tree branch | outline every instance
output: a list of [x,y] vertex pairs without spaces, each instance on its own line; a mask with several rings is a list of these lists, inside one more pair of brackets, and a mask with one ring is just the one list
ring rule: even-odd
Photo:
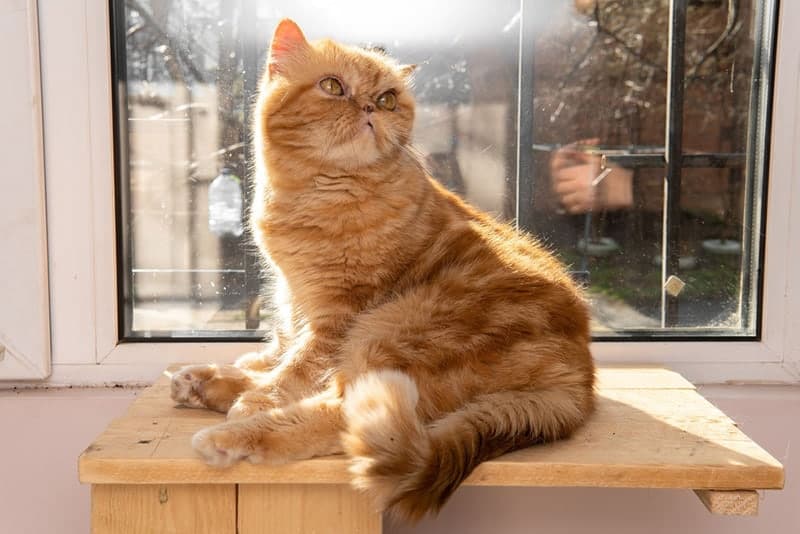
[[639,52],[630,47],[620,36],[610,29],[603,26],[600,19],[600,10],[599,6],[600,2],[599,1],[595,3],[594,15],[594,20],[596,24],[597,32],[605,35],[609,37],[615,42],[621,46],[632,56],[642,63],[656,70],[666,74],[666,70],[665,67],[661,66],[645,57]]
[[687,82],[691,81],[697,77],[697,73],[703,65],[733,34],[737,27],[737,22],[739,10],[738,0],[728,0],[728,9],[726,27],[720,35],[704,52],[698,61],[686,74]]

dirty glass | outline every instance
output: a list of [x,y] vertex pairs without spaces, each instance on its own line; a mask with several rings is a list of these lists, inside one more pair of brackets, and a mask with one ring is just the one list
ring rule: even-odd
[[[403,62],[418,64],[414,91],[418,102],[414,141],[436,178],[450,189],[490,213],[537,235],[565,261],[591,301],[597,339],[712,336],[749,337],[757,335],[761,209],[765,172],[774,2],[743,0],[687,0],[682,40],[669,39],[670,5],[664,0],[473,0],[451,3],[410,0],[401,5],[358,2],[219,0],[116,0],[112,1],[119,234],[120,323],[124,338],[240,339],[261,337],[270,323],[269,274],[262,266],[245,224],[253,147],[247,127],[263,61],[274,26],[285,16],[297,20],[309,38],[330,37],[356,45],[378,46]],[[681,187],[674,218],[665,217],[665,154],[670,106],[683,123]],[[684,50],[682,110],[669,97],[669,50]],[[675,242],[671,258],[664,256],[665,223]],[[664,259],[672,268],[665,297]],[[665,320],[665,298],[674,300],[674,308]]]

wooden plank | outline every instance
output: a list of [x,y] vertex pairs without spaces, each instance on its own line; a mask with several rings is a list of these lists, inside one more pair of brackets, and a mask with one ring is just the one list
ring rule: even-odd
[[132,485],[93,485],[92,490],[92,534],[236,534],[236,487],[232,485],[210,485],[154,485],[150,486]]
[[358,493],[345,485],[294,485],[290,484],[260,485],[243,484],[239,486],[238,522],[239,534],[380,534],[382,530],[382,517],[373,508],[364,495]]
[[[739,430],[731,420],[701,396],[676,373],[655,368],[609,368],[600,370],[597,413],[571,439],[518,451],[480,465],[465,482],[469,485],[512,486],[571,486],[742,490],[783,488],[784,473],[781,464]],[[125,416],[115,421],[80,457],[79,468],[81,481],[91,483],[157,484],[162,483],[232,483],[345,484],[350,480],[345,457],[330,457],[278,466],[254,465],[244,462],[223,471],[206,466],[191,448],[190,438],[195,431],[225,419],[223,415],[201,410],[175,408],[169,399],[166,379],[162,379],[138,398]]]
[[677,372],[654,366],[606,366],[597,368],[596,375],[596,386],[598,390],[615,389],[695,389],[694,385]]
[[757,492],[751,490],[735,491],[696,490],[695,492],[701,501],[711,513],[719,515],[752,516],[756,516],[758,512],[759,500],[759,496]]

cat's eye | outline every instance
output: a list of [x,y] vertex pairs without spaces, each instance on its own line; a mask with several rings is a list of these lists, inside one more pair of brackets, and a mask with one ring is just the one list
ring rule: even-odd
[[342,96],[344,93],[344,89],[340,81],[335,78],[331,77],[327,77],[320,81],[319,85],[323,91],[334,96]]
[[390,111],[395,111],[397,104],[397,99],[396,94],[392,91],[387,91],[379,96],[377,100],[377,105],[382,109]]

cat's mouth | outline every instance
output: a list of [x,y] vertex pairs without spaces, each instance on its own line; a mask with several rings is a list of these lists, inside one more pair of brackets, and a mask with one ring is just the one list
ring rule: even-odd
[[368,118],[363,121],[361,129],[358,131],[358,135],[366,134],[373,136],[375,135],[375,127],[372,121]]
[[368,142],[374,140],[377,134],[374,117],[367,113],[365,113],[358,117],[358,121],[355,125],[352,136],[357,137],[363,137],[364,140]]

